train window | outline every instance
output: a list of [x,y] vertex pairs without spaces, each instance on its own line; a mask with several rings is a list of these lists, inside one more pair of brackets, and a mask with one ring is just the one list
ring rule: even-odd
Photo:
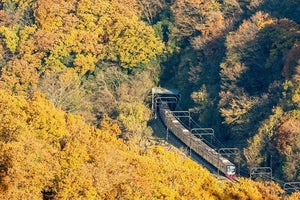
[[227,167],[227,175],[234,175],[235,173],[235,166],[234,165],[230,165],[228,166]]

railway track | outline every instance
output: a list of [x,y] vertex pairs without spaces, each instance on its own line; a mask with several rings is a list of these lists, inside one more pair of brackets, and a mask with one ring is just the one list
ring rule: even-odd
[[[150,123],[156,136],[166,141],[174,147],[181,150],[180,152],[190,156],[191,159],[205,167],[212,173],[216,175],[218,179],[235,182],[239,182],[239,180],[236,176],[236,166],[228,160],[222,155],[232,158],[231,155],[236,156],[240,156],[240,150],[236,148],[227,148],[216,139],[212,133],[212,137],[217,140],[213,144],[201,135],[199,136],[197,130],[203,131],[203,129],[195,122],[190,118],[190,114],[188,112],[188,122],[188,127],[186,122],[180,120],[175,113],[182,113],[182,111],[170,111],[175,109],[180,97],[179,91],[175,89],[171,90],[160,88],[152,88],[152,109],[154,113],[155,119]],[[287,192],[300,190],[300,182],[286,182],[275,180],[271,173],[267,175],[269,176],[261,178],[279,183],[284,189]],[[247,177],[249,174],[251,179],[254,174],[250,172],[245,172],[240,169],[240,164],[237,164],[238,174]],[[211,136],[211,134],[207,132],[206,136]],[[235,157],[236,159],[240,159],[240,157]],[[261,169],[265,167],[257,167]],[[172,109],[168,106],[171,105]],[[194,128],[191,128],[194,124]],[[221,176],[223,172],[223,176]]]
[[[173,133],[169,131],[167,135],[167,130],[166,126],[164,126],[162,122],[158,117],[157,119],[153,119],[149,124],[151,127],[155,136],[159,138],[159,140],[164,141],[166,141],[170,146],[170,148],[180,150],[178,151],[186,156],[188,156],[197,163],[204,167],[209,171],[217,176],[218,174],[218,170],[198,155],[193,151],[192,151],[190,155],[190,151],[189,147],[176,137]],[[166,142],[161,142],[164,143]]]
[[[218,170],[200,156],[193,151],[190,152],[190,151],[189,147],[176,137],[174,134],[167,130],[166,126],[163,124],[160,118],[156,118],[158,119],[153,119],[149,124],[152,128],[155,136],[158,137],[162,144],[164,144],[167,142],[170,146],[167,148],[171,149],[175,150],[175,149],[180,153],[186,155],[184,156],[188,156],[194,161],[207,169],[217,177],[218,177]],[[227,177],[220,175],[220,179],[224,178],[225,180],[226,178]]]
[[227,158],[224,157],[213,148],[204,142],[202,137],[198,137],[195,135],[182,124],[178,120],[174,115],[170,109],[167,101],[161,101],[158,107],[158,112],[161,119],[163,123],[167,128],[169,130],[180,140],[190,148],[190,152],[194,152],[213,166],[218,170],[218,172],[222,173],[228,178],[234,178],[236,175],[236,171],[235,173],[236,168],[234,164],[230,162]]

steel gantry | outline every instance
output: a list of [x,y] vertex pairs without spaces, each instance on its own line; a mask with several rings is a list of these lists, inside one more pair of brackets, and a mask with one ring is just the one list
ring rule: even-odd
[[261,178],[263,180],[267,180],[272,181],[272,168],[270,167],[252,167],[250,170],[250,179],[254,179]]
[[157,109],[159,105],[163,102],[168,102],[166,103],[172,104],[176,106],[180,98],[180,95],[178,90],[176,89],[169,89],[158,87],[154,87],[156,88],[152,88],[152,111],[156,120],[157,116]]
[[191,133],[197,136],[200,136],[202,138],[204,136],[210,136],[211,142],[210,140],[210,144],[212,144],[212,142],[214,135],[214,129],[212,128],[192,128],[191,131]]
[[285,184],[284,182],[284,186],[283,190],[284,189],[286,193],[291,193],[300,191],[300,182],[286,182]]

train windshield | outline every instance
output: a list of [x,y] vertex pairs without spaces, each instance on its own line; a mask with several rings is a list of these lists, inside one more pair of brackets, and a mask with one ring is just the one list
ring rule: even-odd
[[231,166],[227,166],[227,174],[230,175],[234,175],[235,173],[235,166],[233,165],[229,165]]

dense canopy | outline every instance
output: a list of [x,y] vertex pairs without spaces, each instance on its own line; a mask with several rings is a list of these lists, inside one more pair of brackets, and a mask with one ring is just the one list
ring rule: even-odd
[[[226,0],[220,1],[186,0],[1,0],[0,8],[0,199],[194,199],[281,199],[284,191],[275,183],[262,180],[256,182],[247,178],[251,168],[269,166],[272,170],[274,179],[280,183],[300,181],[300,136],[300,7],[299,0]],[[225,146],[238,148],[242,154],[240,162],[234,161],[245,177],[236,183],[219,180],[202,167],[169,146],[163,148],[155,135],[160,135],[153,126],[150,90],[155,86],[178,89],[182,98],[177,108],[188,110],[195,121],[203,127],[212,127],[217,137]],[[299,193],[295,193],[285,198],[290,200],[299,199]]]

